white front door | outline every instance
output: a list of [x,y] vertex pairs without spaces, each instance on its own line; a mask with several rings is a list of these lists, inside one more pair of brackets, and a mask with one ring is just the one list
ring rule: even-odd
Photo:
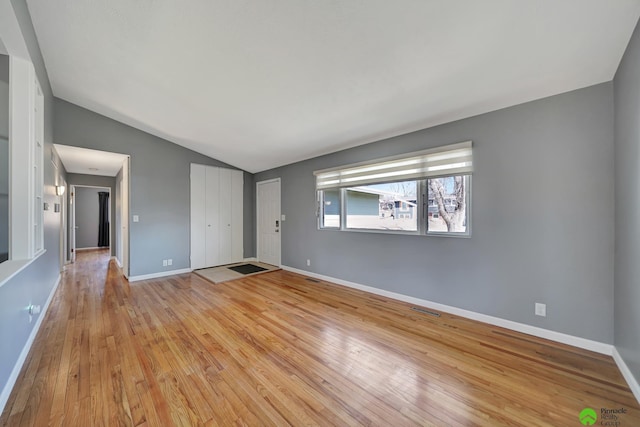
[[278,266],[281,264],[281,238],[280,183],[280,179],[257,182],[257,247],[258,261]]

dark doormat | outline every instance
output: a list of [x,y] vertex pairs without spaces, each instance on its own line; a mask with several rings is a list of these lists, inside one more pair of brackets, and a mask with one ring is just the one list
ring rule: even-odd
[[243,265],[231,266],[233,267],[228,267],[229,269],[244,275],[249,274],[255,273],[263,271],[266,271],[267,269],[262,267],[251,264],[241,264]]

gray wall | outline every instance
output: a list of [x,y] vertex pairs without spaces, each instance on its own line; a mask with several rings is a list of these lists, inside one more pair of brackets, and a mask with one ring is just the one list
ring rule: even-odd
[[[59,275],[59,252],[60,214],[51,209],[44,212],[44,241],[45,253],[0,288],[0,340],[2,344],[0,352],[0,385],[5,385],[36,322],[29,323],[28,315],[24,308],[30,303],[41,305],[45,303]],[[52,205],[60,202],[60,198],[56,196],[54,186],[65,174],[64,168],[56,169],[50,160],[52,155],[53,117],[53,95],[25,1],[21,0],[10,0],[36,70],[37,75],[44,94],[44,201]],[[12,236],[16,238],[26,238],[26,236]],[[7,44],[10,53],[11,46]]]
[[[111,255],[116,257],[117,249],[117,242],[116,238],[117,232],[115,216],[116,210],[116,177],[99,176],[95,175],[77,174],[71,173],[67,174],[68,186],[75,185],[99,187],[109,188],[111,190],[110,205],[110,237]],[[81,246],[76,239],[76,246],[80,248],[83,247],[93,247],[97,246],[97,240],[92,246]],[[96,240],[97,238],[97,227],[96,229]],[[100,190],[95,190],[96,194]]]
[[640,382],[640,265],[638,261],[640,257],[640,28],[636,29],[614,79],[615,95],[615,159],[616,173],[615,178],[616,188],[615,225],[616,251],[615,268],[615,346],[638,382]]
[[[62,100],[55,99],[55,139],[56,143],[131,155],[130,194],[130,216],[139,215],[139,223],[130,222],[130,276],[136,276],[189,267],[190,237],[190,163],[230,167],[220,162],[167,141]],[[246,257],[254,256],[253,215],[254,182],[251,174],[245,173],[245,193],[244,252]],[[162,267],[162,259],[173,258],[173,267]]]
[[[285,265],[440,303],[606,343],[613,343],[613,261],[614,230],[612,211],[614,203],[613,84],[607,83],[524,104],[339,152],[257,174],[255,181],[282,177],[282,213],[287,215],[282,227],[282,260]],[[472,201],[472,236],[468,238],[394,235],[317,229],[313,171],[321,169],[458,142],[472,139],[474,146],[474,167]],[[534,316],[534,302],[547,303],[547,318]],[[311,267],[306,267],[306,259],[311,259]]]
[[93,248],[98,247],[99,214],[99,192],[108,191],[108,188],[80,187],[76,187],[75,206],[76,242],[76,248],[80,249],[85,248]]

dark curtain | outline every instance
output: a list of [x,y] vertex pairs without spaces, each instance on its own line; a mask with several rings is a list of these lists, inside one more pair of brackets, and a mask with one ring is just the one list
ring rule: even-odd
[[98,243],[98,247],[104,247],[109,246],[109,192],[99,192],[99,228]]

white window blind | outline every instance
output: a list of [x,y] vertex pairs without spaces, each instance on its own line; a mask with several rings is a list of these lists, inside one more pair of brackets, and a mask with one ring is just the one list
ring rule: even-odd
[[316,181],[316,189],[321,190],[409,180],[456,175],[471,174],[473,170],[472,141],[468,141],[382,159],[343,166],[338,168],[334,168],[315,171]]

